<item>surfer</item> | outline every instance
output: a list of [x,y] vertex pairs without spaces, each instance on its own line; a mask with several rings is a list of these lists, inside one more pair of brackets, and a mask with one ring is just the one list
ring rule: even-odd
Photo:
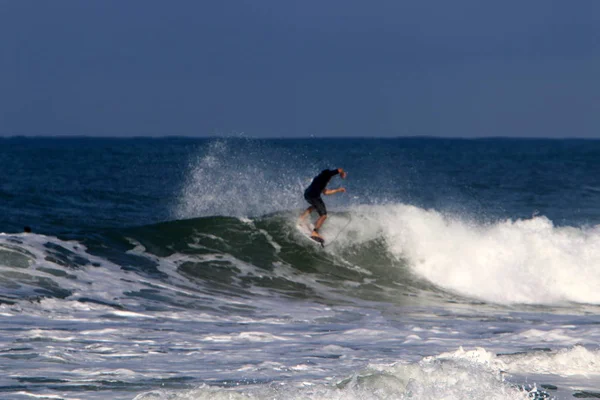
[[314,178],[304,193],[304,198],[310,205],[302,214],[299,219],[299,223],[304,223],[307,216],[314,210],[316,210],[319,216],[316,222],[313,230],[311,234],[311,238],[321,243],[325,242],[318,232],[327,217],[327,211],[324,203],[321,197],[321,192],[325,195],[329,195],[342,192],[346,192],[345,188],[341,187],[336,189],[327,189],[326,187],[332,177],[339,174],[343,180],[347,177],[347,172],[340,168],[330,170],[326,169]]

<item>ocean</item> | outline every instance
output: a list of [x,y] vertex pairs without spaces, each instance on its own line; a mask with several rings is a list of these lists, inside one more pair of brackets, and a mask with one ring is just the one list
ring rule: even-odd
[[[106,138],[13,138],[0,138],[0,399],[133,399],[137,400],[256,399],[306,400],[443,399],[549,399],[600,398],[600,140],[398,138],[394,139]],[[328,187],[345,187],[347,192],[323,197],[330,214],[321,231],[327,246],[320,249],[297,229],[297,218],[307,206],[302,191],[322,169],[340,167],[349,172],[346,180],[334,177]]]

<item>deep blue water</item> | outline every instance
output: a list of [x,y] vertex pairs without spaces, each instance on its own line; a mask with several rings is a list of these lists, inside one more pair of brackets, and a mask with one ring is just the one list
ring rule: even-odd
[[[346,183],[350,195],[335,201],[336,205],[402,202],[439,210],[465,213],[477,218],[525,218],[535,214],[545,215],[557,224],[575,225],[599,223],[600,217],[597,206],[600,193],[600,141],[504,139],[464,140],[420,138],[398,139],[313,139],[291,140],[211,139],[182,139],[5,138],[0,141],[0,166],[2,173],[0,184],[0,232],[19,232],[25,224],[43,233],[86,232],[109,227],[126,227],[199,216],[256,214],[279,211],[286,206],[303,206],[300,186],[322,169],[342,166],[351,173]],[[220,193],[215,193],[214,207],[198,209],[198,215],[178,212],[182,194],[201,157],[214,157],[219,166],[205,169],[207,185],[213,185],[216,192],[230,185],[244,185],[246,202],[263,203],[249,208],[240,198],[238,207],[218,207]],[[271,191],[285,191],[287,197],[279,205],[270,203],[269,197],[282,198]]]

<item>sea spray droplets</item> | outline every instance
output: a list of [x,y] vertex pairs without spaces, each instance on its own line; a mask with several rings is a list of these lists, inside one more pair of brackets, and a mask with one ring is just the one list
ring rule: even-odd
[[298,172],[302,167],[295,167],[293,162],[295,157],[280,149],[264,147],[259,141],[238,140],[218,140],[209,144],[201,155],[196,156],[189,166],[189,175],[183,190],[180,203],[175,213],[177,218],[183,219],[204,216],[252,216],[301,207],[303,203],[301,194],[306,183],[303,174]]

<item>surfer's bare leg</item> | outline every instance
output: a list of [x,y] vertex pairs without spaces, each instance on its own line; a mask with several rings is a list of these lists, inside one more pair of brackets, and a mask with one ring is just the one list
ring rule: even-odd
[[301,224],[305,223],[306,217],[314,210],[314,206],[310,206],[303,212],[299,218],[298,223]]
[[314,236],[321,237],[318,231],[324,222],[327,218],[327,214],[323,215],[320,215],[315,224],[314,231],[313,229],[312,236]]

